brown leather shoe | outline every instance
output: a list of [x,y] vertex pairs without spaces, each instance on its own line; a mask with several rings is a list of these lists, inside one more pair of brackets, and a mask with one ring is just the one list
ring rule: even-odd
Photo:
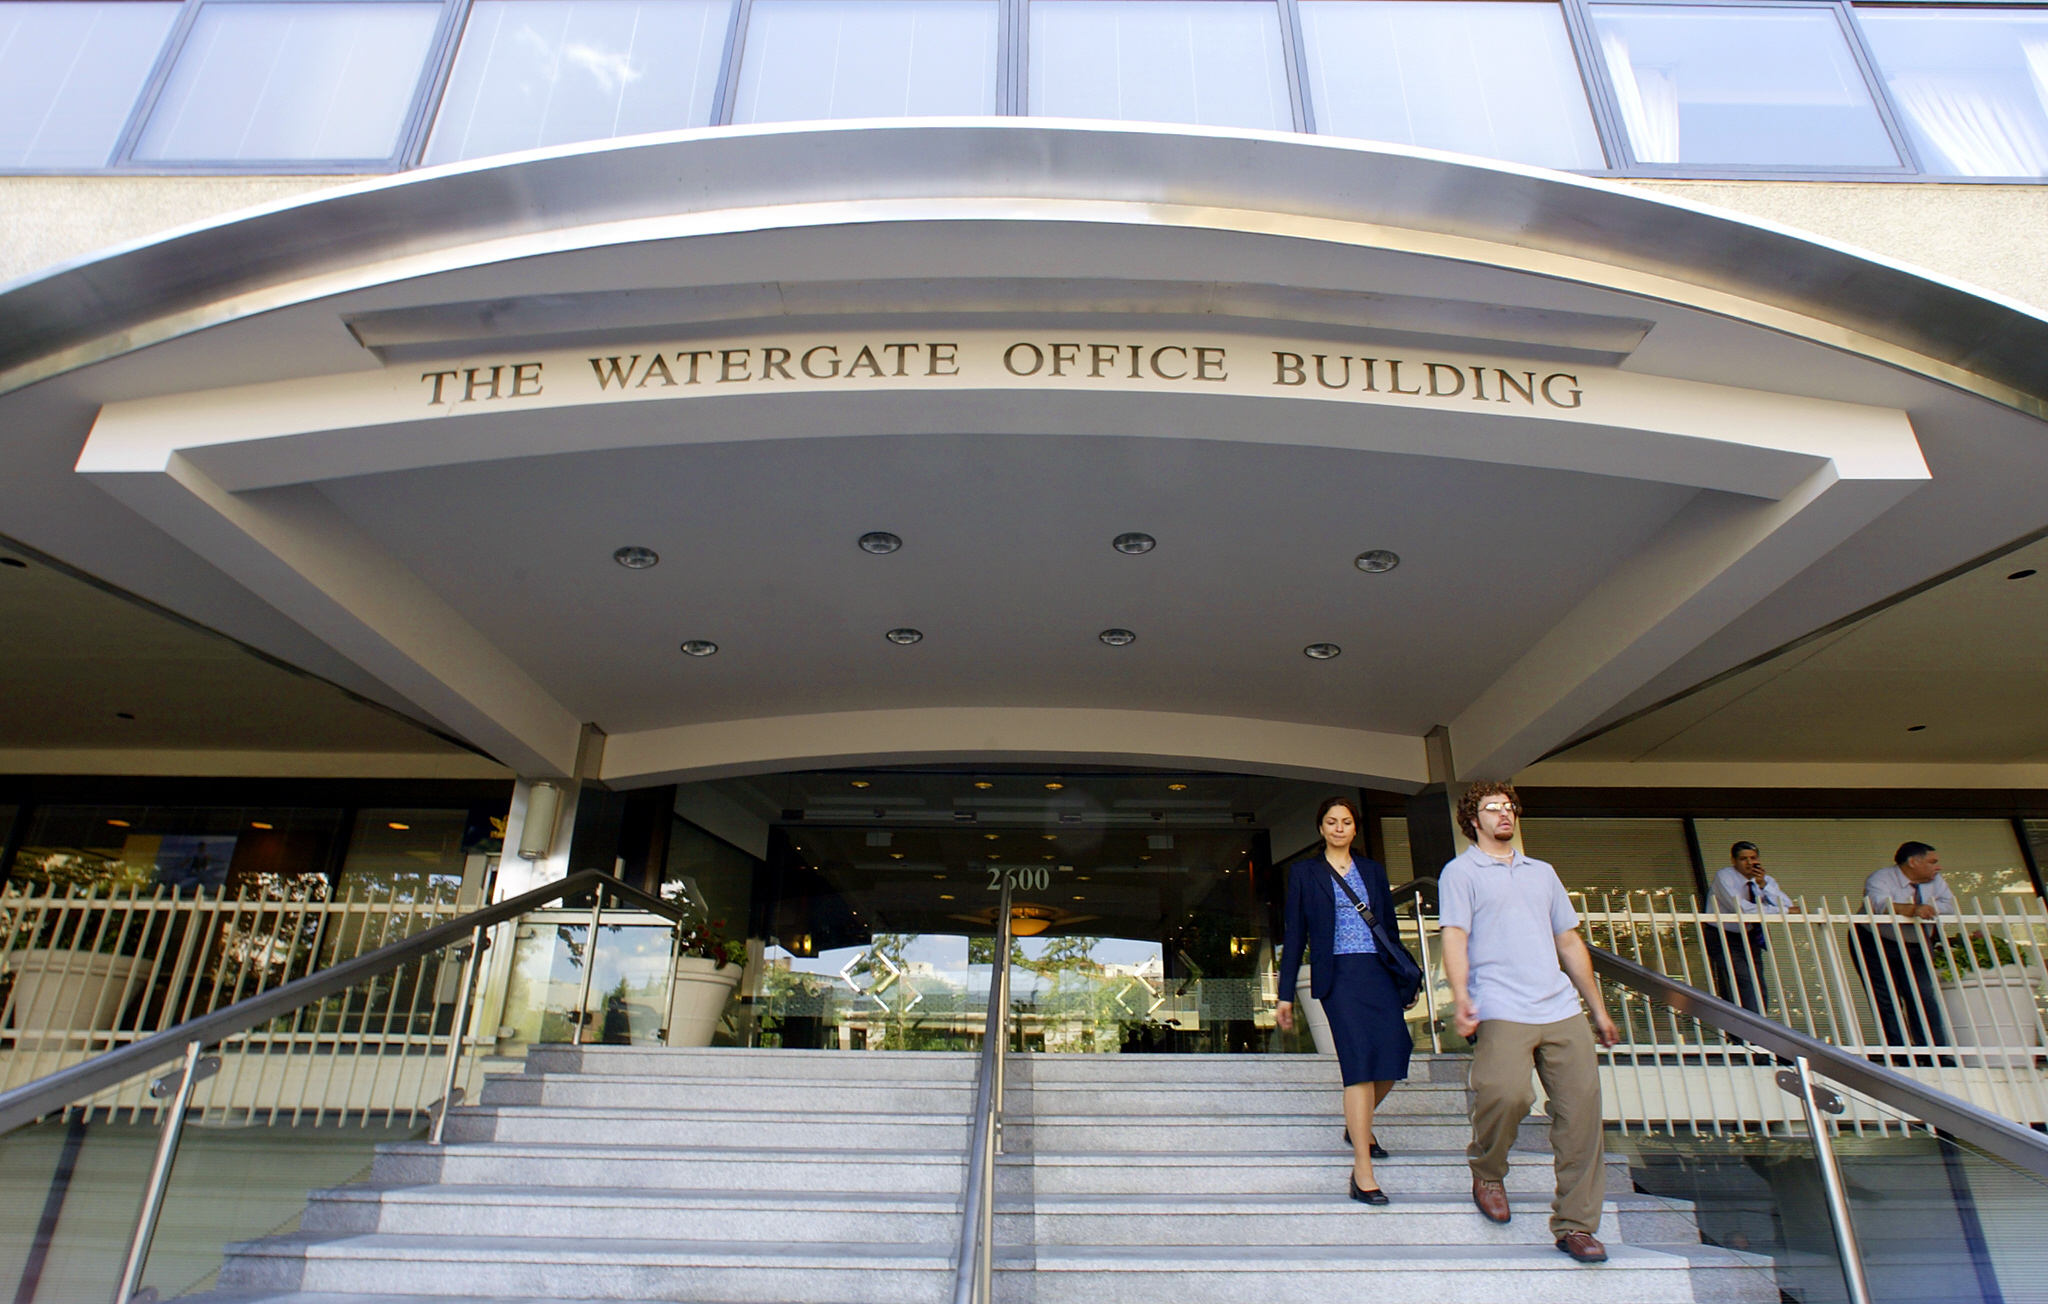
[[1573,1231],[1558,1239],[1555,1246],[1580,1263],[1601,1263],[1607,1261],[1608,1255],[1602,1243],[1589,1232]]
[[1503,1182],[1487,1181],[1474,1177],[1472,1193],[1473,1201],[1483,1216],[1493,1223],[1506,1224],[1511,1220],[1511,1213]]

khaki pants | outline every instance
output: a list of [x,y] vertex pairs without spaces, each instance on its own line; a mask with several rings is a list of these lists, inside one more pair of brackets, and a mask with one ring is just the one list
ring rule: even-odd
[[1604,1201],[1604,1133],[1594,1040],[1587,1017],[1582,1014],[1542,1025],[1493,1020],[1482,1021],[1470,1073],[1473,1134],[1467,1157],[1477,1179],[1503,1182],[1509,1169],[1509,1154],[1520,1124],[1533,1105],[1532,1067],[1547,1092],[1556,1186],[1550,1229],[1555,1238],[1577,1230],[1597,1235]]

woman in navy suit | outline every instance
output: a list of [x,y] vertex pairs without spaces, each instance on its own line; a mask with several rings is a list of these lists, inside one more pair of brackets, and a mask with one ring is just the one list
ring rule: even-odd
[[[1374,1206],[1391,1203],[1374,1178],[1372,1159],[1388,1157],[1373,1137],[1373,1114],[1396,1082],[1407,1077],[1411,1043],[1403,1007],[1372,934],[1338,881],[1341,877],[1384,925],[1391,928],[1394,917],[1386,871],[1379,863],[1351,854],[1362,824],[1355,800],[1337,795],[1321,802],[1317,820],[1324,847],[1290,866],[1286,899],[1284,948],[1278,975],[1282,995],[1293,996],[1305,941],[1311,956],[1311,995],[1322,1004],[1338,1054],[1344,1086],[1343,1108],[1355,1159],[1349,1189],[1352,1198]],[[1294,1001],[1281,999],[1276,1016],[1283,1030],[1294,1027]]]

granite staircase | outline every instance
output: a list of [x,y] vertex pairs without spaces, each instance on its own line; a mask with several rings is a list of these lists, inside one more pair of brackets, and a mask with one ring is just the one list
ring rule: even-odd
[[[477,1104],[451,1113],[444,1147],[409,1142],[382,1147],[366,1183],[315,1193],[296,1232],[231,1247],[210,1304],[395,1304],[399,1301],[666,1300],[719,1304],[940,1304],[951,1299],[976,1058],[965,1054],[758,1051],[537,1046],[521,1074],[490,1079]],[[1377,1132],[1394,1157],[1377,1168],[1395,1204],[1375,1210],[1347,1200],[1334,1063],[1315,1056],[1012,1056],[1004,1156],[999,1160],[996,1295],[1005,1304],[1237,1304],[1241,1301],[1574,1304],[1779,1300],[1768,1261],[1701,1244],[1687,1205],[1634,1193],[1624,1165],[1609,1163],[1608,1265],[1578,1266],[1552,1247],[1546,1228],[1550,1171],[1539,1127],[1524,1126],[1525,1157],[1509,1178],[1515,1221],[1499,1228],[1477,1217],[1469,1202],[1462,1061],[1418,1056],[1411,1081],[1388,1099]]]

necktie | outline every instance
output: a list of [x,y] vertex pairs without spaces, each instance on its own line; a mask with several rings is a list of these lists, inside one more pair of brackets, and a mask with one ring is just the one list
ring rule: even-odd
[[1767,949],[1765,928],[1761,921],[1762,905],[1758,885],[1753,879],[1747,883],[1747,891],[1750,902],[1758,907],[1758,922],[1748,924],[1746,928],[1748,939],[1753,951],[1761,953]]
[[[1923,922],[1919,927],[1924,939],[1930,943],[1934,941],[1935,935],[1933,927]],[[1912,886],[1915,907],[1923,905],[1922,885],[1916,883]]]

